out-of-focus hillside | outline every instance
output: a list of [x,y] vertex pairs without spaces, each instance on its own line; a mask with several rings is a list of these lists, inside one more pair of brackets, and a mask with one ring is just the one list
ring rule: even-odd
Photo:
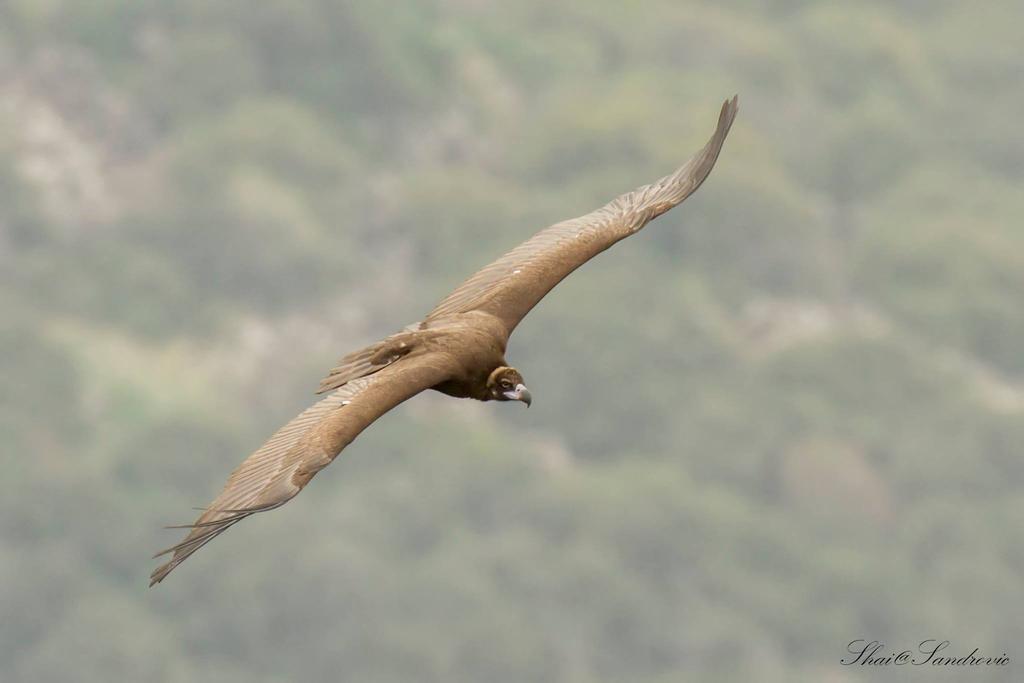
[[[384,3],[13,0],[0,5],[0,532],[0,653],[5,681],[613,681],[864,681],[906,674],[839,665],[852,639],[879,639],[899,650],[928,638],[949,639],[956,651],[1011,655],[1011,667],[944,674],[1012,681],[1024,640],[1024,148],[1024,60],[1019,47],[1020,3],[598,2],[439,0]],[[721,100],[738,91],[742,110],[716,170],[695,197],[565,281],[521,326],[508,352],[536,396],[533,411],[421,396],[379,421],[291,505],[241,525],[195,556],[156,590],[145,589],[152,552],[178,538],[161,525],[189,521],[248,452],[310,401],[318,380],[340,354],[417,319],[468,273],[548,224],[582,213],[677,166],[708,137]]]

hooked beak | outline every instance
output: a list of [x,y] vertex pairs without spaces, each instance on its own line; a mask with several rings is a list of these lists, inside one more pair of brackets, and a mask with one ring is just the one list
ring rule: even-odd
[[532,402],[532,396],[527,387],[523,384],[518,384],[515,389],[504,393],[504,396],[510,400],[514,400],[524,402],[528,408]]

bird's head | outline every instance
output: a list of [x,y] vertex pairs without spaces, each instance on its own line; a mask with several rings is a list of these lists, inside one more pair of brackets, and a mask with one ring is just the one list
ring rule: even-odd
[[530,392],[527,388],[521,375],[514,367],[500,366],[491,373],[487,381],[487,389],[492,400],[503,401],[521,401],[529,407],[532,402],[532,397]]

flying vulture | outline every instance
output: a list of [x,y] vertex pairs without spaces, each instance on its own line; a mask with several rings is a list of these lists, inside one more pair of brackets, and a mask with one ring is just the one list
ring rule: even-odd
[[723,103],[716,130],[708,143],[677,171],[655,182],[624,194],[590,214],[550,226],[470,277],[435,307],[421,322],[342,358],[322,381],[318,392],[328,394],[280,429],[231,474],[223,490],[191,525],[185,539],[155,556],[170,554],[170,559],[151,574],[151,586],[159,582],[188,557],[231,526],[253,514],[277,508],[293,498],[370,424],[394,407],[429,388],[457,398],[531,403],[532,397],[521,374],[503,358],[509,336],[526,314],[558,283],[583,264],[686,199],[705,180],[714,165],[737,112],[736,96]]

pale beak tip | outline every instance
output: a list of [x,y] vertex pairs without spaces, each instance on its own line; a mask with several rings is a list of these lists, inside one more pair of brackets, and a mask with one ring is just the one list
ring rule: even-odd
[[523,402],[528,408],[532,403],[532,395],[525,385],[519,383],[515,389],[504,392],[504,396],[507,400],[511,400]]

